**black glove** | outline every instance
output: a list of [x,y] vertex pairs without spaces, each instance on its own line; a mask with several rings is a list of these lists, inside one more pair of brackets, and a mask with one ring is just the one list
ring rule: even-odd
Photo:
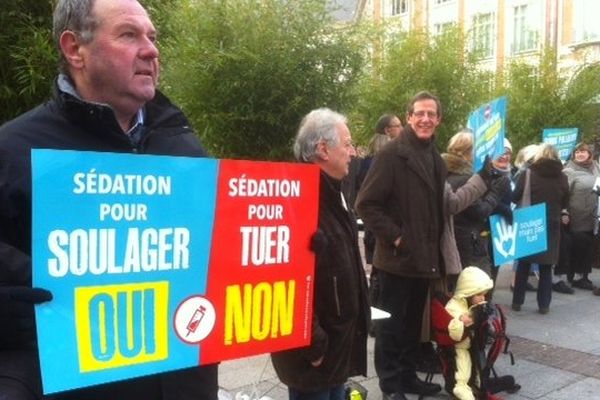
[[499,199],[502,199],[511,189],[511,182],[507,175],[499,174],[491,178],[490,189],[497,194]]
[[49,301],[53,299],[52,293],[45,289],[37,288],[32,288],[24,286],[0,286],[0,305],[6,301],[15,301],[32,304],[40,304]]
[[319,229],[311,236],[310,250],[314,252],[315,254],[319,254],[325,250],[325,249],[328,245],[328,241],[327,237],[321,229]]
[[0,349],[12,347],[30,343],[35,341],[36,334],[35,329],[35,321],[34,304],[38,304],[52,300],[52,294],[48,290],[23,286],[4,286],[0,288]]
[[499,207],[497,211],[499,211],[497,213],[502,216],[505,220],[507,224],[512,225],[513,223],[513,213],[511,208],[507,206],[503,206],[505,207]]
[[476,173],[481,177],[488,187],[490,187],[491,181],[498,176],[498,171],[494,167],[492,163],[491,159],[489,155],[487,155],[484,160],[483,167]]

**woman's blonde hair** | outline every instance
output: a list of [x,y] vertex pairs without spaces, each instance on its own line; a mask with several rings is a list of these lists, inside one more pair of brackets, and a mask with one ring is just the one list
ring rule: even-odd
[[547,143],[543,143],[539,145],[539,146],[533,158],[534,163],[542,159],[547,159],[560,160],[559,155],[555,147]]
[[514,166],[519,169],[532,160],[537,151],[539,144],[530,144],[520,149],[515,158],[514,162]]
[[470,159],[472,158],[473,144],[473,135],[472,131],[468,130],[461,130],[451,137],[448,144],[447,148],[447,152],[451,154]]

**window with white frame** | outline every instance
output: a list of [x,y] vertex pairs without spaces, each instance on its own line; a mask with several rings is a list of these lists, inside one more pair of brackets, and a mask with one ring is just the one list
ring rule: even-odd
[[477,53],[480,57],[489,58],[494,55],[494,34],[495,26],[493,13],[480,13],[473,16],[472,23],[472,50]]
[[441,35],[454,25],[454,23],[452,22],[442,22],[440,23],[435,23],[433,26],[433,34],[436,35]]
[[536,48],[538,35],[530,26],[530,21],[529,12],[527,4],[522,4],[513,8],[514,15],[512,52],[513,54],[533,50]]
[[600,25],[597,21],[600,14],[600,3],[596,0],[575,0],[573,6],[574,6],[575,22],[574,26],[576,42],[582,42],[600,40]]
[[393,0],[391,1],[392,5],[392,11],[391,15],[398,15],[406,13],[408,10],[408,3],[407,5],[408,0]]

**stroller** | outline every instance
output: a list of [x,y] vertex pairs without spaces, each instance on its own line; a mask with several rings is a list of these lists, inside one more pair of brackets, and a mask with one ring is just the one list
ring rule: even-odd
[[[494,368],[494,364],[501,352],[510,355],[511,365],[514,365],[514,357],[508,351],[510,340],[506,335],[506,321],[504,311],[497,304],[484,303],[473,308],[474,324],[465,331],[465,335],[471,335],[471,349],[472,369],[470,385],[477,400],[496,400],[500,398],[494,394],[503,391],[513,393],[519,390],[520,386],[511,375],[498,376]],[[431,321],[434,332],[434,340],[437,344],[437,352],[442,368],[442,372],[445,382],[445,391],[452,395],[455,384],[455,341],[449,336],[448,325],[453,317],[444,309],[448,298],[442,294],[436,294],[431,300]],[[429,382],[433,379],[433,373],[428,373],[425,380]]]

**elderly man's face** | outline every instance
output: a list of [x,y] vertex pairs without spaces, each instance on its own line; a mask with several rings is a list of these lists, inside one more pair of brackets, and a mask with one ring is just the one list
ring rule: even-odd
[[356,151],[352,142],[351,134],[346,124],[341,123],[337,125],[337,130],[339,142],[336,146],[330,145],[327,146],[327,154],[328,158],[325,171],[329,175],[336,179],[341,180],[349,173],[349,165],[352,157],[356,155]]
[[156,46],[156,31],[145,9],[135,0],[96,0],[92,12],[99,22],[92,42],[81,45],[82,64],[81,73],[82,78],[78,83],[77,90],[85,100],[109,104],[119,113],[128,114],[134,113],[146,102],[153,98],[158,77],[158,62],[159,52]]

